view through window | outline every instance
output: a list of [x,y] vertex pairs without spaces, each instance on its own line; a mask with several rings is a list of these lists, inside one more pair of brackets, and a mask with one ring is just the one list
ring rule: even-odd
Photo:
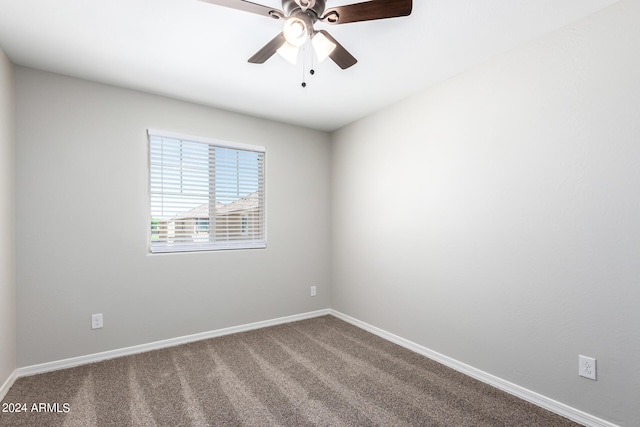
[[201,137],[185,136],[163,131],[149,130],[150,201],[151,215],[151,227],[150,242],[151,252],[175,252],[232,249],[266,248],[265,229],[264,166],[265,158],[265,147],[219,141]]

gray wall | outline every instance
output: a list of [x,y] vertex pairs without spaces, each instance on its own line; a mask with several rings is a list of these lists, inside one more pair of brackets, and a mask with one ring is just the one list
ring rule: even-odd
[[[327,308],[330,304],[330,135],[182,102],[23,68],[16,67],[16,228],[18,344],[18,367],[26,366]],[[151,128],[267,146],[267,173],[266,180],[268,249],[260,250],[158,255],[147,254],[147,236],[149,225],[147,150],[146,128]],[[105,327],[100,330],[90,330],[90,314],[103,312]],[[318,297],[309,297],[309,286],[318,286]]]
[[2,386],[16,368],[16,309],[14,223],[14,102],[13,77],[13,66],[0,47],[0,386]]
[[[594,415],[624,425],[635,425],[640,418],[640,371],[637,367],[640,350],[640,194],[637,189],[640,182],[640,1],[622,1],[594,16],[529,44],[334,133],[333,145],[333,277],[332,306],[337,310],[494,375]],[[598,359],[597,383],[577,376],[579,353]]]

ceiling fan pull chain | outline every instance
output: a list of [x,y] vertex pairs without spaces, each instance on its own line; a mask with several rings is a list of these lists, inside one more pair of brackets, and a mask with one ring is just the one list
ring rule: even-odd
[[314,52],[312,49],[311,52],[310,59],[311,63],[310,72],[309,70],[310,75],[314,75],[315,74],[314,63]]
[[306,43],[302,48],[303,61],[302,68],[302,82],[301,86],[304,88],[306,88],[307,84],[306,83],[306,75],[305,71],[306,67]]

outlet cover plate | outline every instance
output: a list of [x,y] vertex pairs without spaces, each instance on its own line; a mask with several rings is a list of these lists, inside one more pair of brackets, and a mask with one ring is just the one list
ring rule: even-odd
[[103,327],[103,316],[100,312],[100,314],[94,314],[91,316],[92,324],[92,329],[98,329]]
[[583,377],[593,380],[597,380],[596,373],[596,359],[590,357],[579,355],[579,370],[578,374]]
[[316,286],[311,286],[310,289],[310,295],[311,297],[315,297],[317,293]]

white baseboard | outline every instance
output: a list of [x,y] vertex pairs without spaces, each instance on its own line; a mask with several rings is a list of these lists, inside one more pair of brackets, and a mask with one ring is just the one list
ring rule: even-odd
[[237,326],[154,342],[125,348],[82,356],[25,367],[17,368],[17,377],[29,376],[106,360],[174,346],[216,337],[263,328],[322,316],[330,314],[329,309],[315,311]]
[[2,401],[7,394],[10,388],[11,388],[18,376],[18,374],[16,370],[14,370],[5,382],[0,387],[0,401]]
[[545,409],[588,427],[619,427],[619,426],[586,413],[522,387],[475,368],[410,341],[331,309],[329,314],[385,339],[429,358],[453,369]]
[[83,356],[19,368],[7,379],[0,389],[0,401],[4,397],[17,378],[101,361],[164,348],[221,336],[263,328],[328,315],[332,315],[351,324],[401,346],[438,362],[455,370],[564,417],[588,427],[620,427],[614,424],[591,415],[475,368],[410,341],[332,309],[325,309],[316,311],[258,322],[201,333],[160,341]]

